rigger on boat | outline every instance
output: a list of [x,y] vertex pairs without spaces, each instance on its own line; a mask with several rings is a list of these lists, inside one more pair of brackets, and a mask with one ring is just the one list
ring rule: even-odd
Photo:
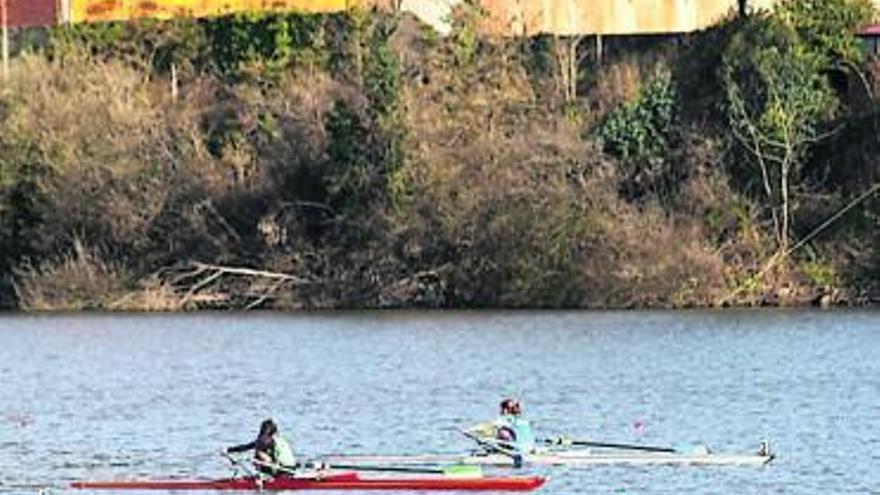
[[461,454],[382,455],[331,456],[324,459],[328,462],[342,462],[353,464],[367,465],[385,463],[414,466],[423,465],[451,465],[455,464],[506,467],[527,466],[567,466],[572,467],[606,465],[645,465],[762,466],[772,461],[776,455],[767,452],[745,453],[715,453],[701,449],[696,452],[666,452],[636,451],[621,449],[600,451],[592,449],[559,450],[549,449],[523,454],[519,461],[507,453],[489,452],[480,450]]
[[762,466],[773,460],[775,455],[771,450],[768,442],[762,442],[755,453],[718,453],[704,445],[698,445],[678,448],[572,439],[561,437],[549,439],[536,438],[529,421],[522,417],[522,407],[517,399],[508,398],[501,401],[499,418],[491,422],[484,423],[460,432],[478,445],[476,449],[458,454],[328,456],[323,459],[331,463],[344,462],[360,465],[368,465],[372,463],[391,463],[401,465],[473,465],[507,467],[540,466],[588,466],[621,464],[634,465],[713,465]]

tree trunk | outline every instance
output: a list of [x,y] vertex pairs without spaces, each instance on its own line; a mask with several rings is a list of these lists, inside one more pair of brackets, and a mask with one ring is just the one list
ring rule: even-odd
[[578,72],[578,64],[577,49],[581,39],[579,36],[569,41],[569,52],[568,56],[569,68],[569,86],[567,96],[567,101],[571,102],[576,100],[577,96]]
[[580,62],[578,55],[578,48],[585,36],[576,36],[566,39],[557,36],[556,49],[557,63],[559,70],[559,86],[563,94],[564,100],[568,103],[575,101],[578,95],[578,85]]
[[171,92],[172,100],[175,101],[178,99],[178,81],[177,68],[176,63],[171,63]]
[[777,210],[777,201],[774,196],[766,163],[762,156],[758,153],[757,157],[761,171],[764,190],[768,201],[770,204],[771,213],[773,224],[773,228],[777,243],[781,245],[782,241],[780,234],[781,230],[778,211]]
[[784,254],[788,251],[789,241],[789,229],[790,225],[789,204],[789,182],[790,162],[787,156],[782,165],[781,170],[780,186],[782,206],[782,222],[780,234],[780,252]]

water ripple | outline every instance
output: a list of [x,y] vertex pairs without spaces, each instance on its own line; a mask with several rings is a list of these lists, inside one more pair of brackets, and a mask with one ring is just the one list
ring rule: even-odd
[[571,494],[877,493],[880,479],[880,314],[868,312],[733,311],[729,312],[511,312],[129,315],[2,315],[0,323],[0,493],[35,493],[43,487],[63,491],[71,480],[161,477],[224,476],[230,471],[217,453],[221,447],[251,439],[262,418],[275,416],[304,458],[328,452],[450,452],[470,447],[455,429],[491,417],[501,396],[520,395],[540,432],[614,441],[675,445],[705,443],[717,450],[751,451],[766,437],[780,453],[777,462],[764,469],[721,468],[623,467],[536,470],[552,477],[544,492]]

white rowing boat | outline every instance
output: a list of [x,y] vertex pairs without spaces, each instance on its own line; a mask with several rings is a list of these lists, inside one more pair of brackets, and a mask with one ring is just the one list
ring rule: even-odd
[[[523,464],[537,466],[569,466],[634,465],[706,465],[761,466],[767,464],[775,457],[766,449],[754,454],[715,453],[705,450],[694,452],[649,452],[626,450],[590,449],[568,450],[555,450],[548,449],[522,455]],[[471,452],[462,454],[384,455],[351,455],[329,456],[321,459],[331,465],[335,463],[358,464],[428,465],[449,464],[479,465],[505,467],[515,467],[515,462],[512,456],[506,454],[482,452]]]

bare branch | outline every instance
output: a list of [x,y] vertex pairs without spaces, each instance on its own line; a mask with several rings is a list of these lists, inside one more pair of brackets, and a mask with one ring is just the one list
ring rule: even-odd
[[246,306],[244,310],[249,310],[257,308],[261,305],[275,292],[283,285],[288,281],[284,279],[279,279],[267,290],[254,301]]

